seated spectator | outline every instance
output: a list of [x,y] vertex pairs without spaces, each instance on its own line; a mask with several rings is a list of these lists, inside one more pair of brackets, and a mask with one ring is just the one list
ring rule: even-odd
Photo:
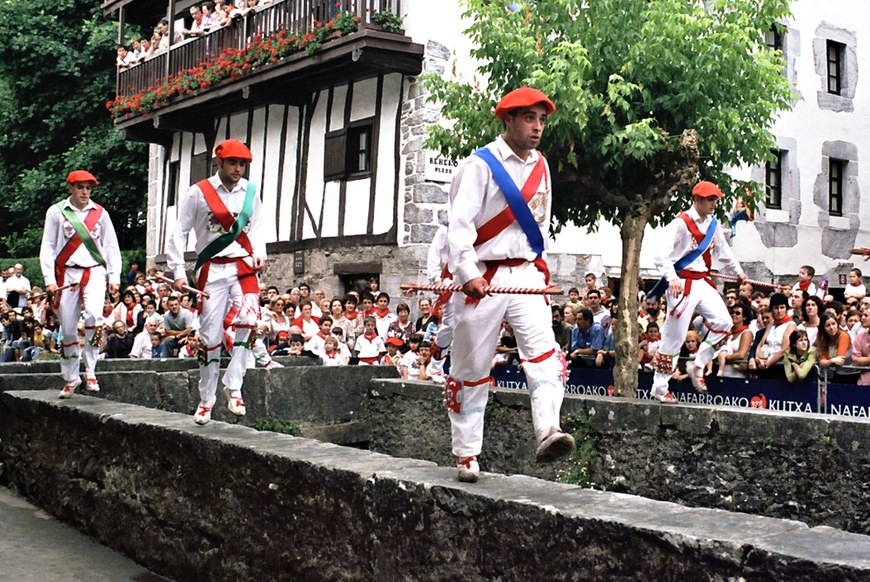
[[866,288],[863,283],[861,270],[857,268],[850,269],[849,282],[844,291],[844,296],[848,303],[850,300],[859,301],[866,296]]
[[158,327],[160,320],[156,317],[152,316],[146,320],[143,331],[136,335],[130,353],[129,357],[133,359],[152,359],[152,334],[157,334]]
[[197,332],[193,332],[188,336],[187,341],[183,347],[179,349],[178,358],[183,359],[188,359],[197,358],[201,339]]
[[639,335],[639,340],[638,367],[642,367],[648,371],[652,371],[651,363],[656,354],[661,343],[661,337],[659,327],[655,321],[649,322],[645,331],[641,331]]
[[383,340],[376,332],[376,323],[374,317],[368,316],[364,320],[364,333],[356,339],[355,343],[357,355],[359,359],[359,365],[377,365],[382,354],[386,352],[386,347]]
[[821,317],[820,329],[814,345],[819,366],[831,378],[833,369],[844,365],[851,347],[851,339],[848,333],[841,330],[837,322],[836,318],[826,313]]
[[389,324],[385,338],[394,337],[401,339],[404,345],[414,333],[414,324],[410,320],[410,306],[404,302],[399,304],[396,309],[396,319]]
[[270,344],[275,342],[279,332],[289,332],[291,322],[284,312],[286,303],[283,297],[277,295],[269,301],[269,330],[268,335]]
[[322,356],[325,350],[325,339],[331,335],[332,321],[331,316],[325,315],[319,319],[320,331],[307,341],[304,347],[307,350],[318,356]]
[[726,343],[717,353],[718,368],[717,375],[721,377],[747,377],[748,366],[744,361],[748,359],[750,348],[752,344],[753,336],[747,325],[749,312],[745,303],[738,300],[730,310],[732,321],[732,327],[730,335]]
[[129,358],[134,344],[135,338],[123,321],[117,320],[112,325],[112,333],[108,334],[105,355],[106,359]]
[[403,356],[402,360],[403,378],[411,380],[431,380],[428,367],[431,362],[431,344],[426,341],[420,341],[417,350],[411,349]]
[[572,331],[571,351],[569,355],[570,365],[574,367],[593,367],[598,350],[603,349],[605,337],[605,333],[600,324],[596,323],[591,310],[583,308],[578,315],[576,327]]
[[126,68],[130,66],[136,62],[134,55],[128,51],[126,47],[122,45],[118,45],[116,48],[116,66],[122,69]]
[[815,343],[818,333],[820,321],[820,317],[824,310],[824,304],[821,299],[815,296],[808,296],[802,302],[802,313],[801,322],[798,326],[798,329],[802,329],[806,331],[811,346]]
[[281,331],[276,334],[275,342],[269,349],[269,351],[272,356],[289,355],[290,347],[290,335],[288,331]]
[[816,363],[816,352],[814,348],[810,347],[808,336],[805,330],[797,329],[790,335],[790,347],[784,359],[784,370],[787,380],[792,383],[805,380],[811,374]]
[[664,324],[666,314],[661,308],[661,302],[659,298],[651,298],[647,297],[643,302],[644,315],[638,317],[638,322],[642,330],[646,330],[647,326],[651,321],[655,321],[660,330]]
[[[598,351],[595,361],[595,366],[601,368],[613,368],[615,360],[614,331],[612,327],[610,332],[606,335],[603,348]],[[614,323],[618,317],[618,311],[611,311]]]
[[348,365],[349,359],[339,349],[339,343],[336,337],[330,336],[324,339],[324,351],[320,356],[324,366]]
[[564,354],[570,351],[572,327],[567,324],[563,321],[563,308],[558,304],[551,304],[552,320],[552,326],[555,338]]
[[399,351],[400,348],[404,346],[404,342],[398,337],[393,336],[387,338],[385,341],[387,352],[381,359],[379,363],[381,365],[391,365],[396,367],[399,372],[399,376],[402,377],[401,366],[401,362],[403,355]]
[[503,321],[492,365],[510,365],[519,362],[519,358],[516,338],[511,325],[507,321]]
[[804,265],[799,268],[798,281],[791,289],[792,291],[801,290],[805,292],[809,295],[816,295],[817,289],[812,280],[815,273],[815,268],[809,265]]
[[[857,309],[851,308],[844,313],[845,325],[841,325],[841,329],[848,332],[853,341],[861,327],[861,312]],[[854,335],[851,331],[855,330]]]
[[680,350],[677,365],[672,376],[675,380],[684,380],[688,378],[687,365],[689,361],[693,361],[700,346],[701,340],[700,336],[695,331],[689,330],[683,345]]
[[312,316],[312,304],[310,300],[303,298],[300,302],[300,315],[290,324],[299,327],[302,331],[301,335],[306,342],[316,335],[320,330],[319,319]]
[[766,358],[761,356],[758,352],[755,358],[749,362],[749,368],[757,371],[760,376],[770,379],[784,379],[784,370],[776,364],[781,364],[786,352],[788,351],[791,332],[797,328],[794,321],[788,314],[788,299],[784,294],[777,293],[770,297],[770,305],[772,321],[765,334],[765,350]]
[[603,306],[601,292],[597,289],[591,289],[587,291],[586,298],[589,310],[593,313],[594,322],[599,324],[606,334],[609,331],[611,323],[611,316],[610,311]]
[[563,308],[563,320],[572,330],[576,324],[576,315],[577,311],[571,305],[567,304]]
[[192,21],[190,28],[183,28],[181,31],[181,35],[186,38],[197,36],[201,36],[203,33],[202,27],[203,13],[198,5],[192,5],[189,10]]
[[140,312],[142,312],[142,308],[140,304],[136,302],[135,294],[129,290],[125,290],[121,297],[121,301],[114,309],[110,317],[114,321],[123,321],[127,326],[128,332],[132,332],[137,328]]
[[[853,342],[852,365],[863,367],[870,367],[870,309],[865,309],[861,316],[861,327],[856,336]],[[860,378],[857,383],[860,385],[870,385],[870,368],[861,372]]]
[[25,362],[30,361],[35,361],[39,359],[40,355],[48,350],[49,338],[45,337],[43,325],[34,319],[34,324],[32,329],[32,333],[30,337],[30,346],[26,348],[22,354],[21,361]]
[[161,344],[159,357],[164,358],[174,358],[177,354],[178,349],[185,343],[189,334],[193,332],[195,317],[190,311],[182,309],[179,297],[175,296],[170,296],[167,300],[168,311],[163,315],[163,320],[165,339]]
[[574,313],[585,307],[584,306],[580,297],[580,293],[578,287],[571,287],[568,292],[568,300],[563,307],[563,313],[564,311],[564,307],[569,306],[573,309]]

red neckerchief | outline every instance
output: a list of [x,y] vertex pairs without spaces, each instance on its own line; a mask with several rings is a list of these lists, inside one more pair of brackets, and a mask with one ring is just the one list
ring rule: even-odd
[[129,307],[125,306],[126,312],[126,318],[125,316],[126,323],[128,327],[133,327],[134,325],[133,314],[133,307]]
[[331,353],[333,354],[331,354],[328,352],[324,352],[324,356],[325,355],[331,359],[335,359],[339,354],[338,350]]
[[794,323],[794,320],[790,317],[786,315],[782,319],[774,320],[774,327],[778,327],[780,325],[787,323]]
[[385,308],[383,311],[379,308],[374,309],[374,313],[377,317],[382,318],[386,317],[390,312],[389,308]]
[[732,334],[731,332],[732,337],[738,337],[744,330],[748,329],[748,325],[743,325],[736,327],[732,328]]
[[320,338],[325,340],[326,338],[326,336],[321,332],[323,331],[319,331],[317,335]]
[[655,336],[647,338],[648,341],[653,342],[659,341],[661,340],[661,336],[660,334],[656,334]]
[[363,315],[366,317],[373,316],[371,315],[375,312],[375,308],[373,307],[368,310],[363,312]]
[[353,320],[357,318],[359,314],[359,311],[355,310],[353,312],[349,312],[345,311],[344,314],[345,318],[350,319],[348,320]]
[[375,332],[374,331],[371,335],[367,334],[364,334],[364,337],[370,342],[377,337],[377,333]]
[[188,355],[192,357],[196,352],[197,351],[191,351],[190,345],[188,344],[189,345],[185,345],[185,348],[188,354]]
[[809,291],[809,288],[812,283],[811,279],[810,281],[803,282],[799,282],[798,284],[800,289],[804,291]]

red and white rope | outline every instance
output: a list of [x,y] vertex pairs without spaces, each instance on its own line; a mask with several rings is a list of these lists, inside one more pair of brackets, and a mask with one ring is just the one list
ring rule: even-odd
[[[505,286],[484,286],[484,292],[488,294],[509,294],[532,295],[564,295],[563,290],[555,287],[543,288],[511,287]],[[462,292],[462,285],[428,284],[415,284],[407,283],[399,285],[402,290],[407,290],[432,291],[437,293]]]

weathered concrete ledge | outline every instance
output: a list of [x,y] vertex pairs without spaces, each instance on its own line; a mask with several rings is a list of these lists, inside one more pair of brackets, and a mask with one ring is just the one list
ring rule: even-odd
[[[661,405],[650,401],[586,396],[566,396],[562,408],[563,426],[572,431],[580,446],[574,458],[550,465],[534,465],[534,444],[528,394],[522,391],[500,390],[491,393],[487,410],[481,466],[487,470],[502,473],[521,473],[546,479],[567,478],[594,488],[627,493],[699,507],[709,507],[801,521],[870,535],[870,510],[866,476],[870,470],[870,421],[826,415],[688,405]],[[376,379],[372,384],[367,410],[371,449],[388,454],[430,460],[443,465],[451,464],[449,426],[441,402],[441,388],[429,384]]]
[[405,459],[217,422],[197,428],[188,416],[82,396],[64,402],[45,391],[12,391],[0,395],[0,435],[6,480],[49,512],[156,571],[179,579],[362,580],[625,580],[646,579],[870,580],[870,538],[825,527],[811,528],[802,523],[708,509],[697,509],[623,494],[594,491],[523,476],[484,474],[477,485],[455,482],[454,470],[424,461]]
[[[109,359],[99,360],[96,367],[97,373],[106,372],[129,371],[171,371],[194,370],[198,368],[198,362],[194,359],[166,358],[155,358],[153,359]],[[40,360],[32,362],[13,362],[0,364],[0,376],[8,374],[60,374],[60,360]],[[274,359],[285,366],[319,366],[320,362],[310,357],[280,356]],[[229,358],[222,358],[220,367],[225,368],[229,362]]]

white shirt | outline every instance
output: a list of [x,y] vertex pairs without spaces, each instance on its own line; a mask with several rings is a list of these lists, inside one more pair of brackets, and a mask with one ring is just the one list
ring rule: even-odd
[[5,281],[5,287],[4,298],[8,298],[8,292],[19,292],[18,305],[11,305],[12,308],[19,307],[27,307],[27,295],[31,289],[31,285],[28,279],[22,275],[14,275],[14,274]]
[[[195,184],[189,188],[181,202],[174,232],[166,244],[166,250],[168,267],[174,274],[175,279],[186,279],[184,256],[188,235],[192,230],[196,237],[195,250],[198,255],[213,241],[226,232],[213,215],[200,188]],[[243,208],[248,180],[241,179],[231,191],[225,188],[217,174],[208,179],[231,214],[237,216]],[[265,229],[261,227],[262,205],[259,196],[255,196],[252,214],[244,230],[250,240],[254,255],[266,259],[265,240],[263,234]],[[215,256],[221,257],[245,257],[249,254],[236,240]]]
[[[482,261],[496,259],[524,259],[532,261],[537,257],[520,225],[515,220],[499,234],[478,247],[473,246],[477,236],[477,229],[507,207],[507,202],[485,161],[478,156],[472,154],[460,164],[452,182],[449,196],[450,200],[448,238],[450,257],[449,268],[460,284],[483,275]],[[534,149],[525,161],[515,154],[501,136],[486,146],[502,164],[515,183],[521,188],[537,163],[540,156]],[[550,172],[547,166],[537,190],[528,204],[540,229],[546,249],[549,238],[548,232],[552,202]]]
[[448,227],[442,224],[437,230],[430,245],[427,257],[427,265],[426,270],[427,278],[430,282],[435,283],[440,281],[443,268],[448,263],[449,257],[449,249],[447,237]]
[[136,335],[130,354],[130,357],[140,359],[152,359],[152,346],[151,333],[145,330]]
[[[46,213],[45,224],[40,252],[40,266],[46,286],[56,284],[55,269],[55,261],[65,245],[75,234],[74,228],[56,205],[52,205]],[[109,284],[120,284],[121,258],[116,233],[108,212],[105,208],[90,234],[105,261]],[[66,266],[93,267],[99,265],[82,243],[67,261]],[[91,211],[97,206],[91,199],[82,211],[72,205],[69,198],[62,203],[65,208],[70,208],[83,223]]]
[[[664,240],[673,242],[672,246],[665,245],[661,248],[656,250],[654,258],[655,264],[661,275],[670,281],[678,278],[674,264],[698,246],[682,218],[676,217],[666,228],[667,235]],[[731,248],[726,241],[721,225],[716,230],[709,248],[712,256],[717,258],[725,271],[731,270],[736,276],[744,272],[734,257]],[[706,234],[714,216],[708,215],[703,221],[693,206],[686,212],[694,221],[701,233]],[[701,272],[708,271],[702,254],[685,268],[690,271]]]
[[866,294],[866,286],[862,283],[858,285],[852,285],[851,283],[846,286],[844,291],[844,295],[846,298],[851,297],[863,298]]

